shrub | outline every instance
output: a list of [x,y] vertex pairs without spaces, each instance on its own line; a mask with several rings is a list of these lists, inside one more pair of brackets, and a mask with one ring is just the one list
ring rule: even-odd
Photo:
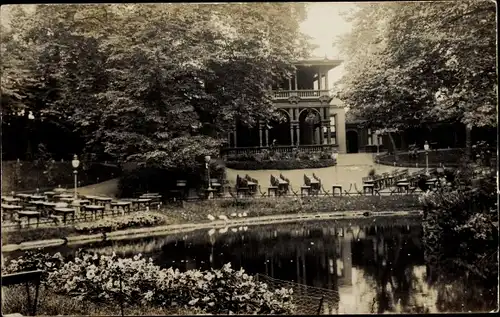
[[[120,179],[118,185],[120,197],[135,197],[138,193],[151,192],[157,192],[161,194],[168,194],[169,190],[176,189],[176,180],[186,180],[190,188],[200,188],[206,186],[206,169],[204,163],[200,163],[196,169],[190,170],[171,169],[171,170],[149,167],[141,167],[124,173]],[[225,167],[220,160],[211,160],[210,167],[211,178],[215,178],[222,179],[225,172]]]
[[81,224],[77,224],[75,227],[76,231],[80,233],[86,233],[90,234],[95,233],[110,232],[130,228],[150,227],[164,224],[167,220],[162,215],[154,214],[146,213],[148,214],[140,214],[128,216],[124,218],[105,218],[100,220],[96,222]]
[[310,155],[306,152],[298,152],[297,157],[298,159],[303,160],[308,160],[310,159]]
[[[496,283],[496,279],[498,271],[498,263],[495,255],[498,251],[498,221],[496,187],[496,176],[494,170],[481,175],[468,181],[471,186],[467,189],[459,189],[454,182],[450,182],[435,192],[427,192],[421,196],[420,201],[424,209],[424,242],[426,246],[425,258],[437,269],[444,271],[448,274],[453,273],[461,274],[470,273],[487,281]],[[467,175],[467,171],[473,169],[469,167],[462,172],[458,171],[457,180],[463,179],[463,174]]]
[[337,162],[333,159],[322,159],[318,160],[292,160],[260,161],[262,162],[248,161],[243,162],[237,161],[230,161],[226,162],[226,167],[239,170],[259,170],[266,169],[289,170],[296,169],[317,168],[321,168],[325,167],[334,166]]
[[241,314],[292,314],[295,308],[292,302],[292,290],[282,288],[272,291],[267,288],[267,284],[255,281],[253,277],[246,274],[243,269],[236,271],[232,269],[230,264],[225,264],[221,270],[213,269],[206,271],[192,270],[182,273],[171,268],[163,269],[153,263],[152,259],[147,260],[138,255],[132,258],[119,258],[114,254],[110,256],[92,254],[85,252],[76,255],[74,261],[69,261],[49,273],[46,284],[55,293],[97,303],[116,305],[120,300],[131,306],[149,306],[167,308],[172,306],[189,308],[195,311],[216,314],[236,313]]

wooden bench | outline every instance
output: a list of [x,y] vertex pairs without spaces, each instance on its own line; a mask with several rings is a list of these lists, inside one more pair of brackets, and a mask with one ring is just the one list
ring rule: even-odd
[[[7,286],[22,284],[26,284],[27,298],[27,302],[29,308],[31,306],[30,312],[32,316],[36,316],[38,299],[39,293],[39,289],[41,277],[44,271],[40,270],[35,270],[33,271],[29,271],[3,275],[3,273],[1,277],[2,281],[2,287]],[[30,282],[35,285],[35,297],[33,303],[31,303],[31,299],[29,287]]]
[[169,190],[169,194],[168,199],[171,201],[175,202],[179,200],[184,200],[188,195],[188,185],[187,180],[184,180],[180,179],[182,180],[177,180],[174,189]]

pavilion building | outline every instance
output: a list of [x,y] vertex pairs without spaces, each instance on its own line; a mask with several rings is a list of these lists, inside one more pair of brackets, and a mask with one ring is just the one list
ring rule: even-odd
[[251,128],[237,122],[233,131],[229,133],[227,146],[223,150],[223,154],[257,153],[272,146],[279,152],[291,152],[293,148],[297,148],[301,151],[313,152],[330,151],[335,150],[340,153],[346,153],[345,122],[345,112],[343,103],[338,99],[334,97],[329,87],[329,71],[340,65],[343,60],[335,60],[316,58],[299,61],[295,63],[296,70],[293,76],[282,82],[277,83],[272,89],[272,94],[274,102],[279,111],[283,114],[284,120],[267,122],[261,121],[255,126]]

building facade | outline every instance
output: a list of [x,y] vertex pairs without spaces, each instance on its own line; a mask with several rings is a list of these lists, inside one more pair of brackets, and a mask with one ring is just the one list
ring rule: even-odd
[[249,153],[257,153],[272,146],[278,152],[291,152],[294,148],[308,152],[335,151],[341,153],[346,153],[345,116],[345,111],[342,102],[334,97],[329,87],[329,71],[340,65],[343,61],[316,58],[295,62],[296,71],[291,78],[272,87],[272,93],[275,104],[282,116],[282,121],[260,122],[255,127],[249,128],[239,123],[235,123],[235,129],[228,135],[228,145],[222,152],[227,155]]

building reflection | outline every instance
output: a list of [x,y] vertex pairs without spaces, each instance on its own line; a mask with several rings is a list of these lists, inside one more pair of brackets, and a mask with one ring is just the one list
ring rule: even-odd
[[[264,274],[278,280],[287,281],[334,291],[337,295],[325,299],[324,313],[332,314],[352,311],[356,305],[362,304],[369,310],[367,303],[359,303],[361,296],[360,292],[368,292],[370,288],[367,283],[371,280],[380,282],[379,272],[391,264],[393,251],[390,246],[397,235],[406,234],[401,241],[405,247],[401,255],[404,260],[404,267],[418,264],[414,260],[421,257],[421,251],[409,246],[409,240],[412,235],[419,234],[404,227],[397,230],[385,227],[361,226],[349,226],[345,227],[333,225],[321,228],[309,228],[299,225],[262,230],[234,231],[229,230],[224,234],[207,235],[203,242],[198,241],[194,243],[187,240],[179,240],[165,244],[156,261],[165,266],[174,266],[180,270],[219,268],[229,261],[234,269],[244,268],[249,274]],[[301,296],[317,296],[313,291],[298,287]],[[371,293],[364,301],[371,303],[376,295]]]

